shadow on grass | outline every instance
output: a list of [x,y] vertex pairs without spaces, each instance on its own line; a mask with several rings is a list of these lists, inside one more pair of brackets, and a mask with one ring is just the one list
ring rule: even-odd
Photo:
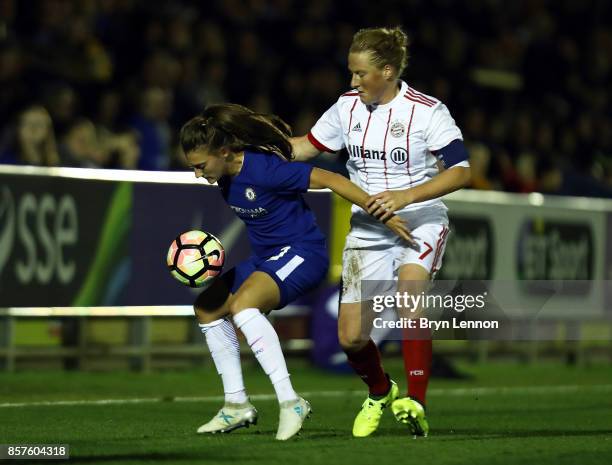
[[452,409],[445,407],[441,407],[435,410],[435,415],[440,417],[448,415],[460,415],[464,417],[478,417],[482,415],[503,415],[501,414],[519,415],[528,414],[528,415],[545,413],[558,414],[564,412],[572,411],[583,412],[588,410],[597,411],[602,409],[601,403],[593,404],[585,404],[572,406],[564,405],[562,411],[558,405],[542,406],[529,404],[523,405],[519,407],[515,406],[511,408],[500,408],[486,404],[481,406],[477,405],[471,408],[462,408]]
[[560,438],[608,436],[612,435],[612,429],[576,430],[544,429],[524,430],[499,430],[476,428],[460,428],[446,429],[442,428],[431,431],[429,438],[413,437],[405,428],[381,428],[370,438],[353,438],[350,432],[334,432],[327,430],[311,430],[301,438],[306,440],[317,439],[346,439],[365,442],[374,439],[388,439],[403,438],[407,440],[418,442],[445,441],[472,441],[497,439],[546,438]]
[[[137,462],[148,463],[176,463],[187,462],[191,463],[196,462],[200,463],[223,462],[227,462],[242,463],[253,459],[253,457],[229,455],[212,455],[208,452],[205,454],[193,452],[172,452],[164,453],[160,452],[144,453],[136,453],[132,454],[123,452],[125,453],[102,455],[71,455],[70,459],[66,461],[71,464],[104,463],[109,463],[113,464],[125,461],[131,463]],[[32,464],[40,464],[41,460],[20,460],[19,465]]]
[[476,428],[471,429],[467,428],[460,428],[458,429],[437,429],[431,433],[431,437],[443,441],[467,441],[489,439],[524,438],[551,438],[605,436],[612,435],[612,429],[581,430],[553,429],[517,430],[496,430]]

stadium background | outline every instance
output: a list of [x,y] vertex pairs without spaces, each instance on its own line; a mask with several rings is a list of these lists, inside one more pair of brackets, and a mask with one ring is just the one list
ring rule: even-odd
[[[353,33],[359,28],[376,24],[402,25],[411,36],[410,61],[405,76],[415,88],[444,100],[461,126],[471,150],[476,188],[510,191],[610,196],[612,132],[609,85],[612,67],[611,7],[605,0],[519,1],[506,3],[500,0],[456,2],[446,0],[391,2],[356,1],[346,5],[330,1],[245,1],[178,2],[119,0],[46,0],[22,2],[6,0],[1,2],[0,53],[0,126],[3,130],[4,159],[20,160],[14,132],[20,110],[29,104],[42,103],[51,114],[60,164],[67,166],[114,166],[147,169],[181,168],[184,163],[176,148],[176,129],[207,103],[230,101],[279,114],[292,125],[296,134],[306,133],[318,116],[349,86],[345,55]],[[39,162],[57,162],[53,156]]]
[[[612,258],[612,209],[610,201],[575,199],[566,196],[612,197],[612,116],[610,94],[612,63],[611,5],[605,1],[358,1],[347,4],[321,0],[174,2],[125,0],[0,1],[0,309],[0,364],[7,372],[0,375],[0,442],[73,442],[73,453],[87,462],[126,463],[135,460],[188,463],[238,441],[234,460],[294,460],[295,449],[276,450],[270,441],[257,444],[245,433],[189,446],[192,426],[216,407],[210,398],[221,391],[197,330],[189,317],[84,317],[39,317],[9,316],[7,309],[104,306],[110,313],[120,305],[188,305],[194,294],[174,283],[156,263],[181,225],[230,233],[230,265],[247,252],[244,234],[228,211],[218,211],[214,189],[175,183],[147,183],[172,176],[158,171],[186,169],[176,139],[181,124],[208,103],[232,101],[281,115],[302,135],[348,86],[345,54],[354,31],[365,26],[402,25],[411,37],[410,62],[404,78],[413,86],[446,102],[462,131],[470,152],[476,193],[450,201],[455,233],[446,262],[448,279],[525,279],[514,263],[499,263],[498,254],[504,247],[517,263],[542,259],[556,247],[582,245],[587,273],[576,275],[572,259],[561,273],[545,266],[530,279],[610,279]],[[437,341],[431,415],[440,441],[416,446],[415,459],[440,454],[434,462],[452,463],[463,441],[470,445],[465,457],[476,462],[518,463],[527,460],[558,463],[579,456],[586,463],[602,463],[611,455],[609,410],[611,338],[609,304],[587,322],[559,320],[548,331],[546,341]],[[340,404],[334,395],[360,392],[360,381],[311,367],[308,354],[324,346],[323,366],[338,347],[333,340],[312,341],[317,334],[336,335],[333,318],[313,330],[314,315],[324,315],[338,277],[339,252],[347,225],[347,205],[328,194],[310,194],[308,199],[330,239],[333,266],[327,285],[274,320],[289,353],[297,385],[306,390],[336,392],[319,398],[323,418],[304,437],[313,439],[313,447],[331,448],[360,464],[360,448],[344,440],[359,396]],[[506,245],[497,237],[504,213],[514,208],[521,239],[558,237],[526,258],[518,240]],[[44,168],[57,166],[147,171],[122,180],[100,181],[106,175],[88,171],[89,181]],[[401,459],[392,449],[406,441],[389,421],[377,446],[367,445],[363,451]],[[107,408],[107,423],[97,424],[99,399],[149,398],[129,410],[143,422],[129,418],[122,403]],[[245,357],[247,382],[270,410],[269,387]],[[318,157],[318,165],[343,173],[344,153]],[[401,377],[397,344],[388,343],[389,368]],[[35,428],[37,418],[43,414],[58,427]],[[325,419],[342,404],[345,411],[335,420]],[[308,449],[315,462],[323,460],[324,451]],[[142,436],[130,436],[144,425],[151,429]],[[132,446],[117,440],[120,434],[133,438]],[[490,439],[480,451],[472,442]],[[518,194],[500,198],[494,190]],[[76,217],[79,235],[70,234]],[[273,429],[273,417],[261,430]],[[495,267],[508,269],[502,278]],[[538,192],[566,197],[541,197]],[[211,461],[224,460],[214,452]]]

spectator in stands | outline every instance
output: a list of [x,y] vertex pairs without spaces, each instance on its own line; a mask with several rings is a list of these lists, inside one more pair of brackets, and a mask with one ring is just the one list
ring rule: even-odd
[[137,169],[150,170],[160,170],[167,169],[169,165],[171,137],[172,130],[168,122],[172,106],[172,96],[169,91],[158,87],[150,87],[143,90],[141,94],[140,111],[130,120],[130,126],[139,134],[140,156]]
[[22,111],[18,116],[16,127],[10,132],[8,144],[0,155],[0,162],[4,163],[43,166],[55,166],[59,164],[59,159],[51,117],[43,106],[35,104]]
[[133,132],[128,131],[114,134],[113,133],[100,135],[100,140],[103,148],[107,154],[107,166],[111,168],[133,169],[137,168],[140,156],[140,149],[137,135]]
[[60,150],[63,165],[68,166],[90,168],[113,168],[136,169],[139,157],[139,148],[136,134],[129,131],[114,133],[107,131],[100,132],[91,121],[85,118],[81,118],[74,123],[63,138]]
[[27,99],[31,98],[31,93],[26,82],[24,80],[24,72],[25,58],[20,47],[13,43],[8,43],[0,47],[0,132],[3,127],[9,126],[12,118],[14,118]]
[[121,118],[121,114],[123,107],[123,103],[120,93],[110,90],[103,93],[99,99],[97,111],[97,116],[94,122],[97,136],[102,149],[107,153],[107,160],[105,166],[112,168],[136,169],[140,155],[139,138],[138,133],[125,127],[122,123]]
[[58,139],[62,138],[70,127],[72,127],[79,116],[79,98],[75,90],[71,85],[64,83],[58,83],[54,82],[45,89],[44,94],[45,105],[49,112],[52,118]]
[[[137,98],[148,87],[162,88],[172,96],[173,104],[166,123],[175,134],[184,118],[209,103],[231,101],[253,105],[266,105],[298,124],[311,127],[315,120],[306,121],[304,111],[318,115],[342,89],[345,57],[334,51],[346,49],[355,30],[365,23],[394,21],[405,26],[420,52],[411,57],[414,66],[411,83],[428,94],[437,95],[452,108],[465,109],[465,115],[456,114],[458,125],[465,127],[472,108],[481,110],[485,128],[478,137],[466,136],[467,143],[488,148],[490,161],[487,176],[491,188],[525,193],[537,188],[532,175],[540,158],[555,152],[554,165],[612,186],[604,160],[611,158],[610,128],[612,65],[612,31],[602,22],[612,14],[612,2],[599,2],[597,8],[578,0],[547,2],[480,0],[465,3],[412,1],[409,10],[398,4],[355,0],[348,11],[327,0],[304,2],[193,2],[163,3],[140,0],[121,2],[41,1],[32,9],[27,2],[8,2],[0,18],[0,128],[6,128],[26,102],[42,99],[51,115],[58,139],[81,117],[91,118],[108,88],[118,93],[126,108],[120,118],[123,123],[140,108]],[[544,150],[539,145],[539,124],[546,120],[554,137]],[[531,116],[534,127],[525,128],[523,113]],[[140,164],[155,170],[166,165],[147,164],[145,155]],[[323,66],[320,56],[331,53],[335,54]],[[51,81],[54,87],[45,93]]]
[[551,156],[540,159],[537,168],[538,190],[543,193],[547,194],[592,197],[612,198],[612,188],[607,184],[582,173],[561,168]]
[[62,139],[60,149],[62,156],[62,165],[67,166],[93,168],[99,168],[104,167],[107,163],[107,154],[102,148],[98,139],[94,124],[89,120],[85,118],[80,118],[68,129],[66,134]]

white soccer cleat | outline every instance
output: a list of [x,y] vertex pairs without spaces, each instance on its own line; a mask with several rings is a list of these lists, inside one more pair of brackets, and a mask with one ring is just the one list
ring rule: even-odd
[[280,407],[279,424],[276,436],[276,439],[283,441],[291,438],[301,430],[304,420],[310,416],[311,412],[311,407],[308,401],[300,397],[296,400],[281,402]]
[[249,427],[251,424],[256,425],[258,416],[257,411],[249,401],[242,404],[226,403],[212,419],[207,423],[201,426],[197,430],[197,434],[203,434],[228,433],[236,429],[243,427]]

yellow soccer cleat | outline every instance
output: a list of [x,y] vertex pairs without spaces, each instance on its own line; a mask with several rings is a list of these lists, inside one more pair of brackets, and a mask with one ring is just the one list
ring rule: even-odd
[[427,437],[429,432],[429,426],[425,414],[425,410],[422,404],[418,401],[409,397],[405,397],[394,401],[391,406],[392,411],[396,419],[401,423],[408,425],[410,432],[415,436]]
[[389,381],[391,385],[389,391],[386,396],[381,399],[377,400],[368,397],[363,404],[361,409],[355,419],[352,432],[354,437],[366,437],[372,434],[378,428],[384,409],[390,405],[399,395],[399,390],[396,383],[392,380]]

